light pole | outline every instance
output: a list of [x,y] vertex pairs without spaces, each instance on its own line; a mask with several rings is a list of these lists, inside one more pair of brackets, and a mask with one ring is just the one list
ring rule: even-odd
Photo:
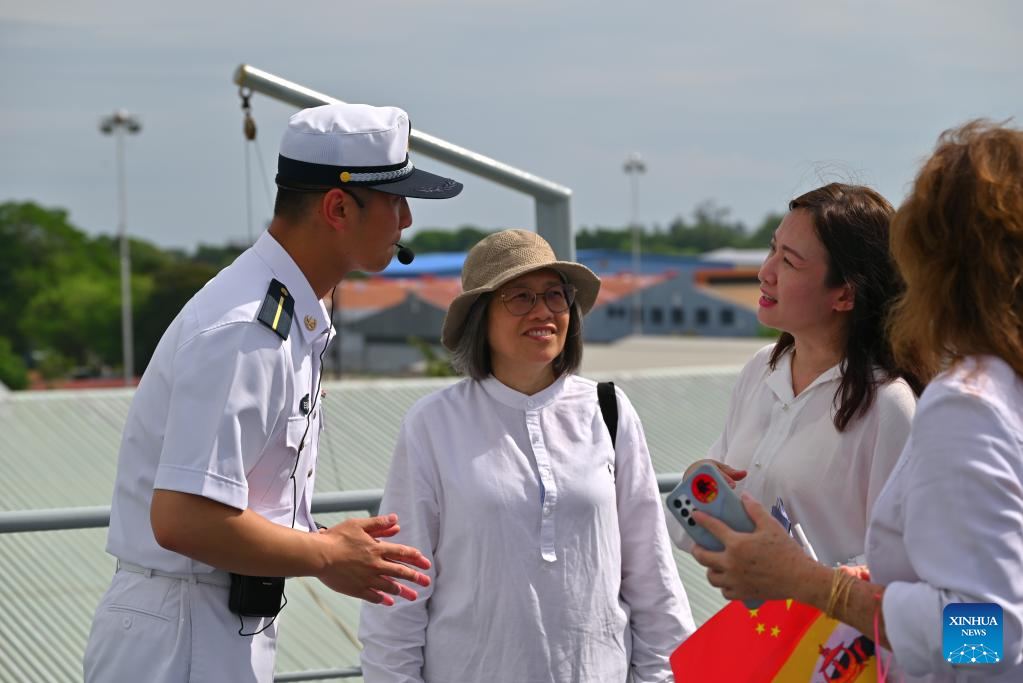
[[134,378],[134,363],[132,325],[130,251],[127,237],[126,218],[127,207],[126,196],[126,177],[124,156],[125,134],[137,134],[141,129],[141,124],[136,117],[123,110],[117,110],[111,115],[103,118],[100,123],[101,133],[114,135],[116,142],[117,166],[119,193],[119,223],[118,230],[120,246],[120,274],[122,317],[122,337],[124,382],[126,386],[130,386]]
[[635,287],[633,295],[632,317],[633,321],[633,333],[637,335],[642,334],[642,307],[639,280],[641,273],[640,233],[638,183],[639,175],[646,172],[646,166],[638,152],[634,152],[626,160],[623,167],[624,172],[630,177],[631,185],[631,217],[632,239],[632,267],[635,280]]

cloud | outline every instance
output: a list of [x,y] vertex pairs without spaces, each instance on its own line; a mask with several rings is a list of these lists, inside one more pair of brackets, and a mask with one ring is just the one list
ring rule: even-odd
[[[622,162],[628,152],[640,151],[651,167],[642,184],[644,220],[664,222],[711,197],[750,224],[785,202],[821,159],[836,160],[874,180],[896,202],[939,131],[973,116],[1023,116],[1017,94],[1023,90],[1023,59],[1016,35],[1023,4],[1002,0],[971,5],[947,0],[927,1],[682,3],[657,0],[629,3],[440,0],[353,4],[315,0],[297,5],[232,1],[167,3],[83,2],[9,3],[0,10],[0,56],[8,66],[0,76],[0,141],[19,167],[0,168],[0,184],[8,195],[63,203],[89,231],[106,230],[113,210],[112,144],[95,130],[99,117],[121,106],[142,116],[144,129],[129,147],[129,210],[135,231],[162,243],[182,245],[246,235],[241,111],[232,73],[241,61],[348,101],[405,106],[417,128],[573,188],[573,215],[578,224],[626,222]],[[532,202],[485,181],[469,178],[463,196],[452,202],[417,202],[416,225],[532,225]],[[279,134],[293,108],[257,94],[253,101],[263,159],[272,166]],[[262,189],[254,185],[254,208],[260,223],[269,215]]]

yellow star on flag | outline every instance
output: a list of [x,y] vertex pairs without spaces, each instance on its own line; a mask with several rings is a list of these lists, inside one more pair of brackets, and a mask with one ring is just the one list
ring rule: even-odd
[[759,609],[749,609],[751,610],[748,610],[750,618],[754,618],[758,616]]
[[772,637],[776,637],[780,634],[780,630],[781,629],[776,626],[771,628],[771,633]]
[[791,599],[787,599],[786,602],[786,610],[788,610],[790,609],[793,602],[793,600]]
[[762,623],[758,623],[755,630],[759,634],[760,634],[764,633],[765,629],[765,625]]

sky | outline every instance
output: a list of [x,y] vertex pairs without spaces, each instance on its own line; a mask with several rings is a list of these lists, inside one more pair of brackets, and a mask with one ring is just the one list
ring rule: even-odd
[[[640,153],[648,169],[638,182],[638,219],[645,226],[664,226],[708,199],[732,210],[731,216],[753,228],[770,212],[782,212],[790,198],[830,180],[870,184],[898,205],[941,131],[976,117],[1023,120],[1023,4],[1014,0],[906,0],[733,2],[645,1],[626,3],[536,0],[392,0],[381,2],[242,3],[235,0],[181,0],[171,3],[0,0],[0,197],[0,202],[29,200],[68,210],[71,222],[90,234],[115,234],[118,222],[115,143],[97,129],[101,118],[120,108],[138,115],[143,129],[126,143],[128,232],[167,248],[246,241],[269,222],[278,143],[293,107],[258,94],[252,98],[258,149],[250,147],[251,205],[247,200],[242,114],[233,72],[243,62],[345,101],[403,107],[415,128],[573,189],[572,216],[575,227],[626,225],[631,217],[630,185],[621,167],[631,152]],[[414,227],[535,228],[532,199],[419,156],[416,165],[463,180],[466,190],[455,200],[412,200]]]

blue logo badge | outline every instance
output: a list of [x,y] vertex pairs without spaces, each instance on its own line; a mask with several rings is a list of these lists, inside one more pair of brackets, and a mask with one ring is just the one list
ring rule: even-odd
[[946,606],[943,611],[943,648],[946,660],[951,663],[998,663],[1003,655],[1003,611],[1001,606],[993,603],[953,603]]

